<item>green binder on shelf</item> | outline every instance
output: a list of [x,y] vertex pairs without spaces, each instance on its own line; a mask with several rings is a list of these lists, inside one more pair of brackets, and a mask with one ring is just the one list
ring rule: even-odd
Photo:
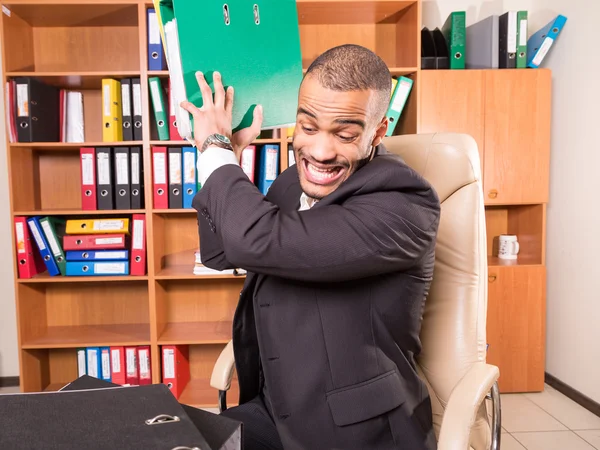
[[413,80],[407,77],[399,76],[392,92],[392,96],[388,108],[386,115],[388,119],[388,126],[386,132],[386,136],[392,136],[395,129],[398,123],[403,110],[405,106],[413,86]]
[[159,140],[169,140],[170,136],[169,131],[169,115],[168,104],[166,103],[161,81],[159,77],[149,77],[150,97],[154,114],[155,122]]
[[466,11],[455,11],[450,13],[442,27],[442,32],[447,43],[449,54],[449,65],[450,69],[465,69],[466,35]]
[[527,51],[528,29],[528,11],[522,10],[517,12],[517,53],[516,68],[526,68],[527,64]]
[[64,276],[66,275],[66,259],[62,244],[65,233],[66,226],[66,219],[55,217],[48,216],[50,217],[44,217],[40,219],[40,224],[49,246],[52,254],[61,274]]
[[[263,107],[263,130],[295,125],[298,90],[303,74],[296,0],[258,0],[251,2],[243,0],[231,0],[226,2],[187,0],[153,0],[162,33],[170,79],[176,106],[186,99],[198,107],[202,107],[202,97],[195,75],[197,71],[202,72],[214,95],[213,74],[216,70],[221,73],[225,88],[234,86],[234,104],[232,116],[233,132],[252,125],[254,107],[259,104]],[[176,117],[179,134],[185,139],[191,140],[193,133],[193,124],[191,114],[177,106]]]

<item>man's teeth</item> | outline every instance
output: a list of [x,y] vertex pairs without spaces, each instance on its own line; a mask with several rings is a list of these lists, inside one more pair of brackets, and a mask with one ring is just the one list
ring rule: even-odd
[[339,168],[335,167],[334,168],[324,169],[318,168],[309,163],[308,167],[311,173],[315,174],[316,176],[323,177],[333,178],[339,171]]

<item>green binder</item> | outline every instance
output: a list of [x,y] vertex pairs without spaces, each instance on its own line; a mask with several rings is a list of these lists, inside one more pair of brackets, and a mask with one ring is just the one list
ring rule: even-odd
[[61,274],[66,276],[66,259],[62,244],[65,233],[66,225],[66,220],[61,218],[53,217],[45,217],[40,219],[40,224],[49,246],[52,254]]
[[448,47],[449,55],[449,65],[450,69],[465,69],[466,35],[466,11],[456,11],[449,14],[442,28],[442,33],[443,33]]
[[[251,2],[243,0],[231,0],[226,2],[187,0],[154,0],[158,5],[159,16],[165,37],[164,43],[173,94],[177,105],[186,99],[198,107],[202,107],[202,97],[195,75],[197,71],[202,72],[214,93],[213,72],[220,71],[225,88],[230,85],[234,87],[234,106],[232,116],[233,132],[251,125],[253,118],[253,111],[258,103],[263,107],[263,129],[279,128],[295,124],[298,90],[303,74],[296,0],[258,0]],[[184,139],[191,138],[193,127],[190,115],[182,108],[176,107],[176,118],[179,132]]]
[[162,84],[160,78],[156,77],[149,77],[150,96],[159,140],[169,140],[170,135],[169,132],[169,115],[168,106],[165,102],[163,92]]
[[528,11],[523,10],[517,12],[517,53],[516,68],[526,68],[527,64],[527,50],[528,28]]

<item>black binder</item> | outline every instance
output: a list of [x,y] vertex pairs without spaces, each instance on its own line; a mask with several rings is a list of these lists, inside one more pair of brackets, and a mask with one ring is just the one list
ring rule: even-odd
[[98,147],[96,150],[96,159],[97,163],[96,168],[96,175],[97,207],[98,210],[114,210],[114,186],[112,149],[109,147]]
[[0,414],[2,418],[0,437],[0,448],[13,450],[24,449],[128,449],[161,450],[185,447],[212,450],[183,408],[164,384],[154,384],[134,387],[110,387],[98,389],[4,395],[0,396]]
[[141,141],[143,138],[142,111],[141,90],[140,78],[131,78],[132,88],[132,102],[133,124],[133,139],[136,141]]
[[144,209],[144,184],[143,161],[142,162],[143,155],[141,147],[131,147],[130,153],[131,183],[131,209]]
[[130,169],[130,149],[127,147],[115,147],[113,151],[114,155],[114,182],[115,190],[114,194],[115,198],[115,208],[118,210],[127,210],[131,209],[131,192]]
[[[509,52],[509,16],[510,12],[506,12],[498,17],[498,34],[499,50],[498,54],[499,58],[498,65],[499,69],[508,68],[516,68],[516,52]],[[515,34],[513,43],[516,51],[516,36]],[[516,29],[512,31],[516,31]]]
[[132,81],[129,77],[121,80],[122,100],[121,98],[122,117],[123,141],[133,141],[133,126],[132,122],[133,118],[132,113],[132,87],[131,85]]
[[[181,405],[183,409],[207,442],[209,450],[239,450],[243,448],[243,424],[230,418],[215,414],[186,405]],[[60,391],[95,389],[110,387],[118,387],[119,385],[104,381],[90,376],[84,375],[65,386]]]
[[183,191],[182,178],[182,147],[174,147],[172,148],[168,148],[168,172],[169,194],[168,204],[170,209],[183,209],[183,196],[182,189]]
[[17,142],[59,142],[60,134],[60,92],[58,88],[43,83],[31,77],[16,77],[15,82],[16,109],[15,114],[17,126]]

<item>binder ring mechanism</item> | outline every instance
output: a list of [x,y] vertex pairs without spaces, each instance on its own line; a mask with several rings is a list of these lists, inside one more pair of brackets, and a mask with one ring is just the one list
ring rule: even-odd
[[164,423],[179,422],[180,418],[177,416],[173,416],[165,414],[161,414],[151,419],[148,419],[144,422],[148,425],[162,424]]

